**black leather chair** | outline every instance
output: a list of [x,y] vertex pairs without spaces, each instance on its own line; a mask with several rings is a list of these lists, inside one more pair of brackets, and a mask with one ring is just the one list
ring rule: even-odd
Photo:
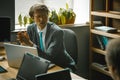
[[63,29],[64,33],[64,41],[65,47],[67,51],[74,60],[75,60],[76,64],[77,64],[78,48],[77,45],[77,40],[75,32],[69,29]]

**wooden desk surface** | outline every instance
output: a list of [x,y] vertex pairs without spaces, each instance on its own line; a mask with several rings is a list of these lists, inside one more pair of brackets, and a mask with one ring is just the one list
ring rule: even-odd
[[[5,61],[0,61],[0,66],[5,67],[3,68],[7,69],[8,72],[4,73],[0,73],[0,80],[5,80],[11,78],[15,78],[17,74],[18,71],[19,70],[8,66],[7,60],[3,60]],[[84,78],[80,77],[73,73],[71,73],[72,79],[79,80],[86,80]],[[49,72],[53,72],[58,70],[62,70],[62,68],[58,66],[56,66],[47,71]]]

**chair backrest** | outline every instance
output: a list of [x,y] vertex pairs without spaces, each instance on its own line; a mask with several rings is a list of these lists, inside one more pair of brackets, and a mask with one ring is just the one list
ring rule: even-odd
[[69,29],[63,29],[64,33],[64,41],[65,47],[70,56],[74,59],[77,64],[78,49],[77,44],[77,40],[75,32]]

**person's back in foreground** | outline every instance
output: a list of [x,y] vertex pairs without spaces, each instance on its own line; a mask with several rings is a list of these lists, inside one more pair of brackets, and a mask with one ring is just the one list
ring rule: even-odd
[[106,61],[110,72],[113,79],[116,80],[120,80],[120,38],[116,38],[118,39],[114,39],[110,41],[109,42],[106,48],[107,53],[106,54]]

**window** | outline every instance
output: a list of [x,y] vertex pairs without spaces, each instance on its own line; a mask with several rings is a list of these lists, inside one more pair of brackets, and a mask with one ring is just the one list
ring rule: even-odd
[[68,3],[70,8],[74,8],[73,9],[76,14],[76,17],[75,24],[86,23],[88,20],[89,22],[89,0],[15,0],[15,23],[18,24],[18,15],[20,14],[24,16],[27,15],[28,16],[29,9],[31,6],[32,5],[36,3],[44,3],[51,9],[56,9],[58,11],[60,7],[65,8],[66,7],[65,4]]
[[76,14],[76,19],[75,23],[78,24],[85,23],[89,21],[89,8],[90,10],[89,5],[89,0],[74,0],[74,5],[73,9]]
[[15,0],[15,24],[18,24],[18,15],[21,14],[23,16],[27,15],[28,16],[29,9],[31,6],[32,5],[36,3],[38,3],[42,1],[40,0]]

